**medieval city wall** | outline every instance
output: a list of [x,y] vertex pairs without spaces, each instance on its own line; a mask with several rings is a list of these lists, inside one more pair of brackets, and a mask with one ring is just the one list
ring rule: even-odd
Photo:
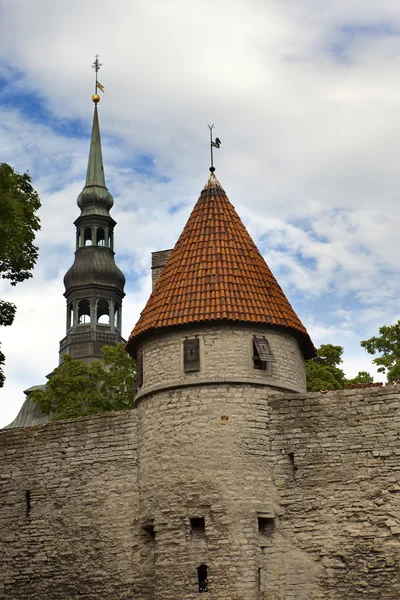
[[139,570],[141,548],[138,526],[138,479],[136,437],[136,412],[107,414],[31,427],[0,431],[0,598],[16,600],[112,599],[133,598],[148,598],[143,590],[145,569]]
[[[273,479],[279,493],[282,512],[272,536],[263,536],[262,551],[265,576],[261,584],[265,592],[265,598],[299,598],[295,589],[298,560],[306,555],[313,565],[319,590],[315,597],[342,600],[393,600],[400,596],[400,386],[385,387],[299,395],[271,400],[269,421],[271,460],[273,467]],[[267,576],[267,571],[273,573],[273,577]]]
[[238,384],[187,388],[162,392],[144,397],[136,410],[0,432],[0,598],[8,600],[109,600],[192,600],[199,596],[197,567],[207,565],[209,600],[381,600],[397,600],[400,596],[400,459],[399,426],[400,392],[396,386],[313,394],[280,394],[259,386]]

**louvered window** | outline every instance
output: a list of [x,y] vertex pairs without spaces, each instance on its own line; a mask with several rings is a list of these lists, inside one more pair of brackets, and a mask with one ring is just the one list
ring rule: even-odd
[[137,353],[137,373],[136,377],[137,381],[137,386],[139,389],[142,385],[143,383],[143,355],[141,351]]
[[200,370],[200,347],[199,338],[185,339],[183,344],[184,360],[184,372],[187,373],[192,372],[196,372]]
[[275,358],[268,341],[266,338],[259,336],[253,336],[253,358],[254,368],[262,370],[266,370],[268,363],[271,363],[275,361]]

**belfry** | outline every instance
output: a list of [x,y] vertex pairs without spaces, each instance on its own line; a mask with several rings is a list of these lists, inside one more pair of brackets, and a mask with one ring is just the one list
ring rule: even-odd
[[99,96],[95,93],[93,100],[95,104],[88,165],[85,185],[77,200],[81,213],[74,223],[76,227],[76,244],[75,261],[64,277],[65,294],[67,306],[66,335],[60,342],[60,362],[62,354],[68,354],[75,358],[88,362],[94,359],[101,359],[101,347],[124,341],[121,336],[121,311],[124,294],[125,277],[115,263],[114,256],[114,228],[116,224],[109,212],[113,205],[113,198],[106,186],[103,164],[98,113]]

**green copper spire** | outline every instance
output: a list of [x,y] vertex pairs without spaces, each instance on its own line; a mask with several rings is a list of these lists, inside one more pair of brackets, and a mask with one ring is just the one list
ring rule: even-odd
[[95,104],[92,130],[90,146],[88,165],[86,179],[86,186],[91,186],[95,185],[97,186],[106,187],[103,164],[99,123],[97,105]]
[[106,210],[110,210],[114,203],[112,195],[108,191],[106,186],[103,166],[101,142],[99,122],[97,105],[100,99],[98,95],[94,94],[93,99],[95,104],[92,130],[85,187],[79,196],[77,201],[79,208],[84,209],[90,206],[96,206]]

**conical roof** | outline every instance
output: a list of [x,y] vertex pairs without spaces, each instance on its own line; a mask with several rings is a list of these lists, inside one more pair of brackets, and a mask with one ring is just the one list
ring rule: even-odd
[[290,329],[297,337],[306,358],[314,357],[316,352],[308,333],[296,314],[246,229],[215,175],[212,172],[202,192],[140,317],[128,341],[127,350],[135,356],[138,337],[148,332],[165,328],[203,322],[223,321],[265,325]]

